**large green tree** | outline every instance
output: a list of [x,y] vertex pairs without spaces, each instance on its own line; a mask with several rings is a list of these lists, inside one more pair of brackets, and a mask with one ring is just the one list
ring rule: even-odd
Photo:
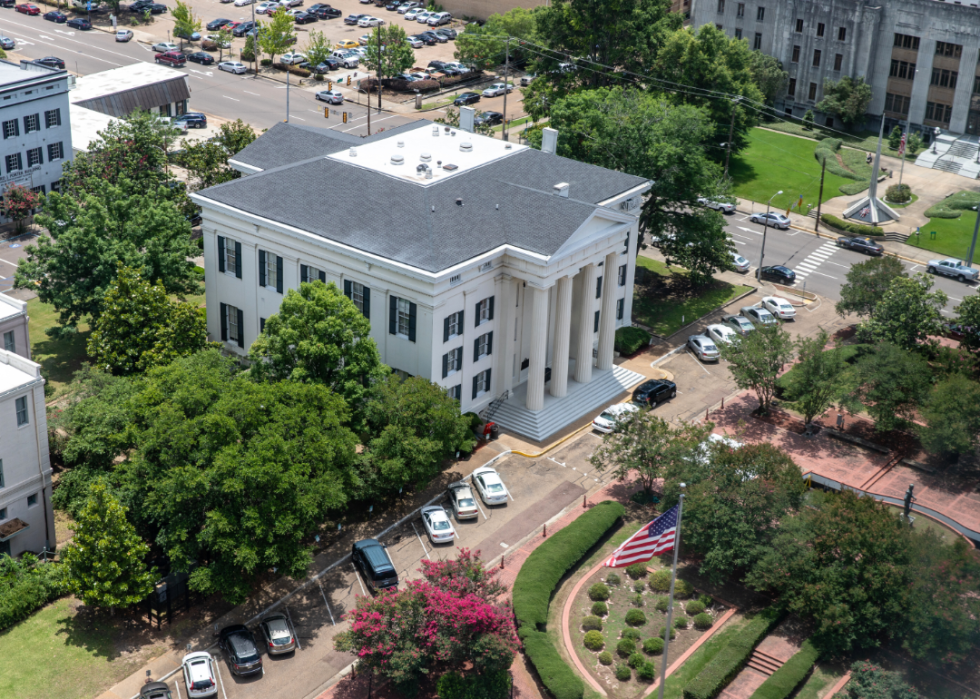
[[751,53],[751,71],[756,84],[768,104],[772,104],[776,98],[781,92],[788,78],[788,73],[784,70],[781,62],[777,58],[756,50]]
[[413,66],[415,61],[414,49],[406,43],[407,35],[405,31],[399,24],[392,24],[387,26],[376,26],[372,32],[370,40],[366,46],[365,63],[367,68],[375,73],[380,80],[395,77]]
[[948,296],[941,290],[932,291],[933,281],[927,275],[919,273],[910,277],[901,276],[893,279],[881,299],[874,307],[874,312],[869,319],[860,326],[860,333],[874,341],[892,343],[906,350],[910,350],[931,336],[941,335],[944,321],[941,311],[948,301]]
[[961,346],[973,351],[980,349],[980,294],[966,295],[962,302],[953,309],[957,315],[956,321],[963,329],[963,336],[960,342]]
[[957,455],[970,452],[977,444],[980,433],[980,384],[960,373],[954,373],[932,387],[924,401],[920,412],[925,425],[917,425],[916,430],[925,449],[932,452],[947,455]]
[[200,32],[203,25],[199,17],[195,15],[192,8],[181,0],[176,0],[175,4],[171,12],[171,16],[174,21],[174,35],[180,39],[180,46],[182,51],[184,37],[190,37],[192,34]]
[[292,46],[295,35],[295,26],[293,17],[283,9],[275,13],[269,23],[258,28],[258,45],[262,52],[268,55],[273,62],[276,56],[284,54]]
[[732,342],[719,344],[720,357],[730,363],[729,368],[737,386],[741,389],[750,389],[755,391],[758,398],[760,411],[768,412],[776,390],[776,381],[783,366],[793,358],[793,342],[788,333],[779,325],[756,328],[746,336],[738,337]]
[[255,133],[251,126],[239,119],[234,122],[227,122],[220,125],[218,134],[210,139],[191,142],[184,139],[181,143],[180,163],[199,184],[195,189],[202,189],[241,177],[241,173],[228,165],[228,160],[255,140]]
[[848,270],[845,283],[840,290],[841,300],[836,303],[835,310],[842,317],[850,313],[865,317],[872,317],[878,304],[895,279],[908,276],[899,258],[888,256],[881,256],[851,266]]
[[518,66],[526,62],[532,54],[525,50],[522,40],[541,43],[536,35],[536,17],[540,8],[529,9],[518,7],[501,14],[491,14],[483,25],[471,24],[455,39],[454,50],[455,58],[466,65],[474,66],[482,70],[492,70],[506,61],[506,38],[511,37],[509,58],[511,65]]
[[829,350],[824,349],[829,341],[829,334],[822,328],[816,336],[800,339],[797,344],[798,363],[793,369],[787,391],[788,397],[796,402],[796,408],[803,414],[805,423],[809,425],[816,416],[820,415],[844,394],[847,389],[847,371],[849,366],[839,347]]
[[866,83],[863,76],[855,78],[844,76],[840,80],[836,81],[828,79],[824,81],[824,98],[816,104],[816,109],[825,113],[837,116],[845,125],[850,127],[858,125],[863,121],[872,98],[872,90],[870,85]]
[[904,350],[893,344],[885,342],[878,345],[873,352],[863,355],[856,363],[854,369],[855,388],[851,397],[852,404],[851,409],[856,412],[862,408],[875,420],[876,428],[881,432],[908,426],[912,421],[916,409],[924,399],[929,389],[930,373],[928,364],[920,355]]

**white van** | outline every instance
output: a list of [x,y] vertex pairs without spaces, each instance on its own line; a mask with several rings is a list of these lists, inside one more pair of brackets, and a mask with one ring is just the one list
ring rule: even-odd
[[449,23],[452,18],[451,14],[448,12],[436,12],[429,16],[426,22],[429,26],[440,26]]

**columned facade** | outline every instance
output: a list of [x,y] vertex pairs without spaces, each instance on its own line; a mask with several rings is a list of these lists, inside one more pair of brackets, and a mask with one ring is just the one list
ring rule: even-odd
[[572,305],[572,278],[565,275],[556,282],[556,312],[550,392],[552,396],[559,398],[567,396],[569,354]]
[[576,348],[576,358],[574,378],[577,383],[590,383],[592,376],[592,356],[594,331],[593,308],[592,298],[594,300],[597,280],[597,266],[593,262],[584,266],[580,273],[582,280],[581,292],[582,299],[578,311],[578,334]]
[[613,367],[616,302],[615,292],[618,276],[617,263],[619,256],[616,252],[606,254],[603,266],[605,271],[603,277],[602,300],[600,315],[600,324],[596,368],[600,370],[609,370]]
[[533,411],[541,410],[544,405],[545,366],[547,354],[548,306],[548,293],[546,289],[527,285],[526,303],[530,306],[532,324],[526,404],[527,409]]

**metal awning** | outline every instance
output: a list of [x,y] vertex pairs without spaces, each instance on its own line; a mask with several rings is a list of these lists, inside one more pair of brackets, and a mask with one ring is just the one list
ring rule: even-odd
[[15,518],[0,525],[0,542],[4,542],[29,529],[29,524],[18,518]]
[[190,92],[186,77],[182,75],[177,75],[172,79],[130,88],[111,94],[96,97],[75,103],[79,106],[115,117],[125,117],[137,109],[156,110],[162,106],[190,99]]

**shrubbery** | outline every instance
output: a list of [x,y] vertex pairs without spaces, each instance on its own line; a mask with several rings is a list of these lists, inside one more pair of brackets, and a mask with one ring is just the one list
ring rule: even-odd
[[753,695],[753,699],[784,699],[792,694],[795,689],[805,680],[820,654],[808,638],[802,643],[799,651],[795,654],[762,684]]
[[653,655],[657,655],[663,652],[664,643],[664,639],[660,638],[648,638],[643,643],[643,650],[648,654]]
[[650,333],[640,328],[630,326],[626,326],[617,329],[615,333],[614,343],[614,347],[621,355],[626,356],[632,355],[649,344],[651,337]]
[[600,632],[595,630],[591,630],[586,633],[583,640],[583,643],[586,648],[592,651],[601,651],[604,647],[605,643],[604,638]]
[[593,601],[605,601],[609,599],[610,595],[609,588],[604,584],[602,582],[593,584],[589,589],[588,594]]
[[602,620],[597,616],[588,616],[583,618],[581,626],[584,631],[601,631],[603,627]]
[[625,638],[618,641],[616,649],[618,654],[623,658],[627,658],[636,651],[636,643],[631,639]]
[[646,661],[642,654],[638,653],[634,653],[628,657],[627,663],[631,668],[636,669],[640,667]]
[[848,222],[829,214],[821,214],[820,219],[823,223],[842,232],[858,236],[880,236],[884,235],[883,229],[876,226],[870,226]]
[[912,197],[911,188],[906,184],[896,184],[887,188],[886,193],[886,197],[887,201],[901,204],[911,201]]
[[634,582],[633,587],[634,591],[638,593],[642,593],[645,589],[646,585],[645,581],[640,581]]
[[697,600],[691,600],[685,605],[685,610],[688,615],[695,616],[705,611],[705,605],[701,601]]
[[933,205],[925,211],[925,216],[929,218],[948,218],[950,219],[959,218],[963,210],[970,210],[974,207],[980,205],[980,193],[963,190]]
[[38,563],[36,558],[30,554],[24,554],[19,561],[5,555],[0,557],[0,632],[29,616],[36,610],[50,601],[64,594],[61,565],[56,563]]
[[616,666],[615,674],[617,679],[621,681],[628,681],[632,676],[632,672],[627,664],[620,664]]
[[598,655],[598,660],[602,665],[607,666],[611,665],[614,659],[612,654],[608,651],[603,651]]
[[[665,634],[667,630],[667,626],[662,626],[658,634],[660,638],[665,638]],[[676,628],[670,628],[670,640],[674,640],[676,636]]]
[[819,142],[814,152],[815,157],[820,164],[826,163],[826,169],[833,174],[846,179],[861,181],[863,178],[840,164],[837,159],[837,152],[840,148],[842,144],[842,140],[837,138],[826,138]]
[[693,622],[696,629],[703,630],[710,628],[713,624],[713,618],[710,614],[704,613],[694,616]]
[[666,613],[669,605],[669,597],[659,597],[654,607],[659,611]]
[[647,621],[645,614],[640,609],[632,609],[627,612],[625,619],[626,623],[631,626],[639,626],[644,625]]
[[873,663],[862,661],[857,661],[851,667],[851,679],[847,686],[847,693],[851,699],[919,699],[919,695],[910,686],[904,682],[898,673],[886,671]]
[[605,602],[598,601],[593,603],[591,610],[592,616],[602,617],[608,615],[608,608]]
[[673,627],[678,630],[683,630],[687,628],[688,624],[688,620],[682,616],[677,616],[673,621]]
[[647,567],[645,563],[637,563],[627,567],[625,570],[626,574],[633,580],[639,580],[647,575]]
[[638,641],[642,638],[642,634],[636,629],[632,628],[625,628],[621,633],[620,637],[624,639],[629,639],[634,641]]
[[653,591],[665,593],[669,592],[671,574],[670,570],[664,569],[656,571],[649,576],[649,585]]
[[616,585],[620,584],[621,580],[620,576],[615,573],[609,573],[606,578],[606,583],[609,585]]
[[492,671],[483,673],[466,676],[453,672],[447,673],[440,677],[437,683],[437,691],[440,699],[504,699],[510,695],[512,681],[508,671]]
[[692,596],[696,592],[692,584],[685,580],[678,578],[675,582],[674,593],[675,599],[686,599]]
[[631,604],[635,607],[639,608],[644,606],[644,602],[642,594],[635,594],[631,599]]
[[655,679],[656,675],[656,667],[652,662],[644,661],[637,669],[637,678],[646,681],[651,681]]

